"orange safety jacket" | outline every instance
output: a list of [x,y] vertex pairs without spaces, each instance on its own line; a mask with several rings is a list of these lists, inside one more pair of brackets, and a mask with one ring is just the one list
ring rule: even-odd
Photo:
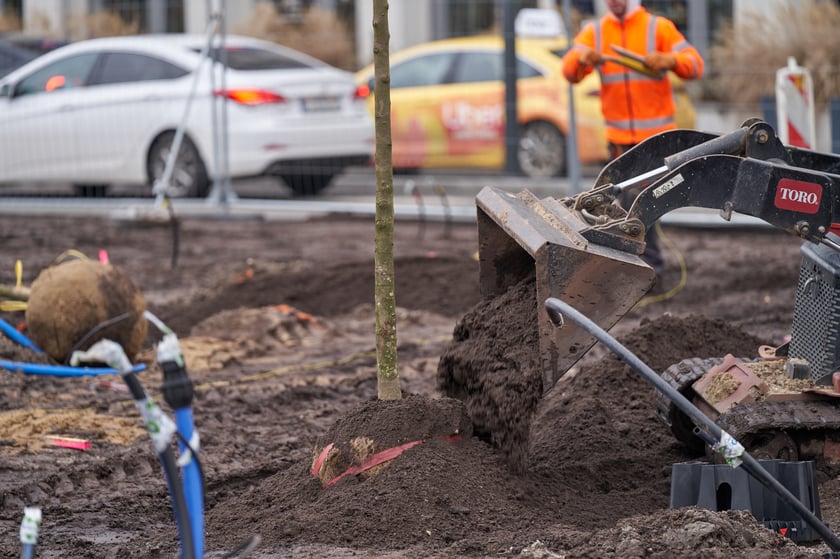
[[[572,83],[577,83],[592,71],[592,67],[582,65],[577,59],[582,45],[612,57],[620,57],[611,45],[617,45],[642,56],[654,50],[675,55],[674,73],[684,79],[695,79],[703,76],[704,62],[699,53],[684,37],[669,19],[653,15],[640,6],[621,21],[610,12],[597,21],[587,24],[574,39],[574,45],[563,57],[563,74]],[[613,144],[632,145],[658,133],[676,128],[674,117],[675,107],[671,85],[666,72],[661,78],[650,77],[613,62],[606,61],[598,67],[601,79],[601,92],[602,112],[605,119],[607,140]]]

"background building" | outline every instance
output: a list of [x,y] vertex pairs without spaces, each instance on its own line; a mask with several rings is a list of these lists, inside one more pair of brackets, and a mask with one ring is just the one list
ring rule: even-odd
[[[224,9],[227,32],[260,37],[296,48],[343,69],[354,71],[372,62],[372,0],[0,0],[0,33],[13,32],[60,41],[72,41],[98,36],[170,32],[204,33],[210,12]],[[756,14],[771,18],[784,17],[779,34],[793,34],[801,62],[821,77],[822,102],[818,97],[818,119],[828,113],[826,97],[834,96],[840,81],[839,62],[833,62],[838,49],[828,40],[819,39],[817,49],[805,39],[830,35],[836,27],[819,14],[826,10],[820,3],[840,5],[840,0],[643,0],[647,9],[671,19],[706,59],[706,77],[688,85],[703,114],[713,119],[697,123],[713,131],[727,130],[739,125],[744,114],[756,115],[760,97],[772,96],[776,70],[784,66],[794,47],[766,31],[766,19],[754,33],[748,26],[738,34],[759,44],[756,51],[741,50],[739,45],[719,59],[711,55],[723,40],[718,33],[731,23],[737,26],[757,21]],[[502,2],[510,1],[518,8],[562,9],[568,2],[572,7],[573,34],[583,22],[606,12],[606,0],[398,0],[389,3],[389,21],[392,52],[427,41],[498,30]],[[810,11],[799,8],[809,6],[812,19],[800,18],[798,31],[789,20]],[[828,30],[816,33],[812,29],[813,13],[817,13],[817,24],[829,24]],[[746,87],[721,87],[728,75]],[[840,99],[836,105],[840,115]]]
[[[274,5],[278,13],[294,19],[313,7],[332,13],[350,29],[355,48],[356,66],[360,68],[372,60],[372,0],[239,0],[235,1],[209,0],[0,0],[0,13],[8,22],[17,17],[22,31],[36,35],[49,35],[52,39],[77,40],[107,30],[108,25],[99,14],[106,12],[117,15],[124,21],[128,31],[143,33],[176,32],[203,32],[210,12],[224,5],[229,31],[237,29],[252,15],[258,4],[268,2]],[[500,0],[414,0],[389,3],[392,50],[431,40],[478,33],[494,28]],[[723,22],[759,3],[754,0],[645,0],[644,4],[650,10],[671,18],[704,55]],[[603,0],[573,0],[571,4],[579,20],[603,13],[606,8]],[[564,0],[512,0],[521,8],[562,8]],[[111,31],[118,31],[111,20]]]

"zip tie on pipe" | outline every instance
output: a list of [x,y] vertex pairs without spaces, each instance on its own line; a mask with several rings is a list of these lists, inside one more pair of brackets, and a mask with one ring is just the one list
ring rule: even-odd
[[159,363],[174,362],[183,367],[184,365],[184,358],[177,336],[173,333],[167,333],[157,345],[156,352],[156,358]]
[[712,449],[722,455],[727,463],[734,469],[742,464],[742,458],[746,448],[727,432],[722,430],[720,440],[713,445]]
[[168,449],[172,438],[177,431],[176,423],[164,413],[160,407],[154,400],[147,396],[146,398],[135,400],[156,451],[161,454]]
[[192,462],[193,458],[199,451],[200,444],[199,435],[197,430],[193,430],[192,435],[184,452],[178,457],[177,464],[180,468],[184,468]]

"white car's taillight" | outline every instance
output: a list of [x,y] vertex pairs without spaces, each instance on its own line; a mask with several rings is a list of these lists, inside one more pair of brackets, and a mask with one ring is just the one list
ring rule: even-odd
[[229,89],[225,90],[217,90],[215,95],[225,97],[240,104],[252,106],[266,104],[276,104],[286,102],[286,98],[270,91],[262,89]]
[[365,99],[370,95],[371,91],[370,87],[365,84],[358,86],[354,92],[353,96],[354,100]]

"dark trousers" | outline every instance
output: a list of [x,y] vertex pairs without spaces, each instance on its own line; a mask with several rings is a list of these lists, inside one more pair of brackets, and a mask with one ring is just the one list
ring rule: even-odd
[[[664,259],[662,255],[659,235],[654,224],[646,230],[645,240],[646,246],[641,258],[644,262],[653,268],[657,277],[661,276],[664,271]],[[637,188],[628,188],[619,195],[619,202],[624,209],[628,210],[631,206],[633,202],[641,191]],[[610,157],[615,158],[634,146],[609,143]]]

